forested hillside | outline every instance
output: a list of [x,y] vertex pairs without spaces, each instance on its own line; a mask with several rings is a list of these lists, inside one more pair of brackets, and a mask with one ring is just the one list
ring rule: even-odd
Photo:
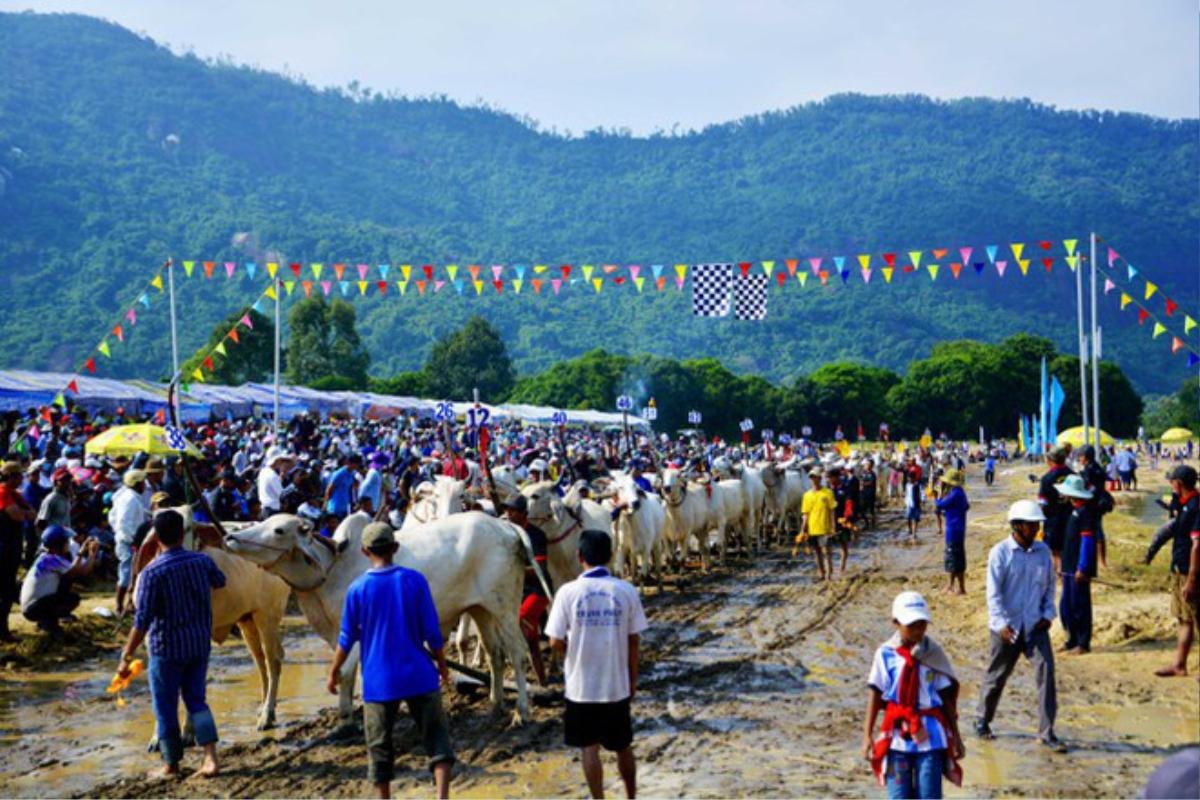
[[[1094,228],[1195,315],[1198,280],[1197,120],[1167,121],[1130,114],[1061,112],[1025,101],[843,96],[680,135],[640,138],[600,131],[568,139],[501,112],[441,100],[388,97],[367,89],[321,90],[282,76],[177,54],[115,25],[72,15],[0,14],[0,288],[8,302],[0,321],[4,367],[73,370],[164,259],[422,264],[663,264],[798,258],[927,249],[1079,237]],[[355,300],[374,376],[420,367],[434,340],[480,311],[500,330],[523,376],[600,346],[613,353],[647,353],[679,359],[715,357],[735,370],[785,382],[847,357],[899,371],[938,341],[969,338],[995,342],[1017,332],[1035,332],[1070,353],[1075,338],[1073,280],[1061,261],[1048,276],[1037,264],[1026,279],[1018,274],[906,279],[772,289],[768,320],[757,323],[692,318],[689,291],[636,294],[628,284],[596,294],[582,284],[552,293],[372,296]],[[1109,298],[1102,298],[1105,351],[1143,391],[1170,392],[1186,377],[1185,362]],[[179,286],[182,354],[205,342],[213,325],[262,291],[264,277],[227,279],[220,269],[211,281],[196,276]],[[165,302],[155,296],[100,374],[157,378],[169,368]]]

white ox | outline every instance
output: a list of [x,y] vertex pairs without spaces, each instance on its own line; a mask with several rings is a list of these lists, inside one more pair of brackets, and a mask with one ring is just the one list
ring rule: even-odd
[[635,584],[641,584],[643,578],[648,579],[654,574],[660,593],[662,589],[663,532],[665,525],[665,512],[657,495],[642,491],[627,474],[615,473],[610,509],[620,505],[620,510],[613,526],[615,551],[614,570],[616,574],[625,575],[628,562],[628,573]]
[[[489,656],[493,713],[502,714],[504,663],[513,664],[517,689],[517,714],[522,722],[530,719],[524,667],[525,645],[517,618],[527,557],[531,555],[527,537],[516,526],[479,512],[467,512],[397,533],[396,564],[422,572],[429,583],[444,637],[463,613],[472,615]],[[362,532],[372,518],[360,512],[344,519],[332,540],[319,535],[306,520],[283,513],[226,537],[228,548],[281,577],[296,593],[300,607],[317,633],[332,647],[336,647],[345,596],[352,582],[371,566],[360,545]],[[338,711],[345,723],[351,715],[358,656],[356,647],[342,670]]]
[[732,467],[732,473],[741,480],[744,498],[746,503],[745,522],[747,533],[747,538],[753,537],[755,549],[762,549],[762,528],[764,509],[766,501],[766,488],[763,481],[761,468],[740,464]]
[[769,463],[762,466],[761,477],[766,490],[766,500],[765,505],[767,512],[771,514],[776,522],[781,536],[785,536],[788,529],[789,516],[795,514],[795,530],[799,530],[799,522],[803,496],[810,484],[806,476],[797,470],[789,469],[786,465]]
[[[252,563],[216,546],[202,548],[225,576],[225,586],[212,592],[212,619],[211,638],[219,644],[225,641],[236,623],[258,670],[262,702],[256,724],[260,731],[275,726],[275,712],[284,652],[282,642],[281,624],[291,590],[283,580],[260,569]],[[135,577],[157,554],[156,539],[152,532],[138,552],[134,565]],[[189,549],[198,549],[194,522],[190,506],[173,508],[184,517],[186,534],[192,538]],[[189,544],[185,535],[185,547]]]
[[521,491],[527,499],[529,521],[544,531],[548,541],[547,565],[554,589],[579,576],[581,569],[578,558],[579,537],[583,530],[601,530],[612,536],[610,512],[600,504],[590,499],[581,497],[581,487],[576,483],[561,500],[555,492],[553,483],[545,481],[524,486]]
[[687,558],[689,538],[694,537],[697,541],[703,570],[709,569],[709,531],[715,528],[722,532],[721,543],[723,547],[724,510],[723,501],[719,498],[710,497],[704,485],[688,482],[686,473],[672,467],[662,471],[661,490],[665,512],[664,538],[669,556],[673,555],[675,548],[679,548],[681,558]]
[[408,530],[436,519],[444,518],[463,509],[464,482],[448,476],[437,475],[434,482],[424,481],[412,490],[412,497],[400,531]]

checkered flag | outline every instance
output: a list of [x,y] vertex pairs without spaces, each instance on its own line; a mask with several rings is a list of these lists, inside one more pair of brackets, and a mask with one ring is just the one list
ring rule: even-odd
[[760,320],[765,319],[767,312],[767,299],[768,277],[764,274],[738,275],[735,284],[735,318],[743,320]]
[[694,316],[723,317],[728,316],[730,309],[730,291],[732,284],[732,264],[701,264],[694,266],[692,272],[693,294],[693,312]]
[[173,426],[168,425],[164,429],[167,444],[170,449],[181,452],[186,450],[188,444],[183,432],[179,429]]

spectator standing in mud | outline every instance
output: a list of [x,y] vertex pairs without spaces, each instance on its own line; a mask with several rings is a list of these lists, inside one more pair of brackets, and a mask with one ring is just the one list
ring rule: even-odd
[[812,544],[820,581],[832,578],[833,570],[832,537],[835,532],[834,513],[836,503],[832,490],[821,485],[823,474],[819,468],[815,468],[808,473],[813,487],[806,491],[802,500],[801,531],[796,537],[792,553],[793,558],[797,556],[800,545],[806,540]]
[[589,529],[580,535],[579,558],[585,572],[578,578],[563,585],[556,593],[546,629],[554,649],[565,656],[565,744],[579,748],[585,778],[593,798],[604,798],[603,769],[598,748],[616,752],[618,767],[628,798],[636,797],[636,762],[632,747],[631,701],[636,690],[640,634],[648,626],[639,596],[634,586],[611,575],[605,567],[612,555],[612,542],[608,533]]
[[183,549],[184,519],[177,511],[169,510],[156,514],[153,527],[162,551],[139,575],[134,622],[118,668],[120,677],[128,677],[134,654],[144,640],[148,639],[150,688],[156,720],[159,751],[165,766],[151,773],[150,778],[179,778],[183,747],[178,720],[178,708],[181,695],[194,729],[196,742],[204,748],[204,759],[198,774],[213,778],[219,771],[216,752],[217,732],[214,719],[205,697],[208,662],[211,648],[212,610],[212,590],[225,586],[225,577],[208,555]]
[[1093,623],[1090,583],[1096,574],[1097,530],[1099,516],[1092,503],[1093,493],[1085,486],[1083,475],[1070,475],[1058,487],[1059,494],[1069,499],[1072,509],[1067,522],[1061,560],[1062,586],[1060,608],[1060,620],[1068,636],[1062,650],[1077,655],[1089,652]]
[[20,597],[16,578],[21,559],[25,524],[34,520],[35,512],[19,491],[22,478],[22,466],[17,462],[5,462],[0,469],[0,642],[11,643],[18,640],[10,631],[8,619],[12,604]]
[[[942,479],[944,494],[935,501],[937,512],[944,517],[944,568],[949,576],[949,582],[945,591],[950,593],[965,594],[965,576],[966,566],[965,543],[966,519],[970,504],[963,488],[964,478],[962,471],[958,469],[951,469],[946,472]],[[956,581],[958,585],[957,591],[955,587]]]
[[327,689],[336,696],[342,668],[356,642],[360,646],[365,739],[369,755],[369,780],[374,784],[380,798],[390,798],[390,783],[394,776],[393,727],[402,700],[420,731],[439,799],[448,797],[451,771],[455,758],[449,736],[449,728],[438,684],[450,682],[438,617],[428,583],[421,573],[392,564],[397,547],[392,527],[382,522],[372,522],[363,529],[362,548],[373,566],[351,584],[344,601],[338,645],[329,671]]
[[1168,475],[1174,494],[1170,508],[1175,512],[1174,518],[1160,529],[1154,538],[1144,559],[1147,565],[1167,542],[1171,541],[1170,582],[1170,606],[1177,623],[1177,645],[1175,661],[1171,666],[1158,669],[1154,674],[1160,677],[1186,676],[1188,657],[1200,619],[1200,551],[1200,495],[1197,491],[1197,472],[1192,466],[1182,465],[1172,469]]
[[[949,659],[938,644],[925,635],[931,615],[922,594],[907,590],[897,595],[892,606],[892,622],[896,629],[892,637],[876,650],[868,679],[868,703],[864,722],[863,755],[870,762],[880,784],[886,786],[888,798],[941,798],[943,773],[960,786],[962,773],[957,763],[966,753],[958,729],[957,703],[959,684]],[[881,709],[884,714],[878,737],[874,735],[875,722]]]
[[1053,653],[1049,633],[1055,614],[1054,599],[1055,573],[1049,547],[1035,538],[1046,517],[1038,503],[1022,499],[1011,505],[1007,515],[1012,535],[993,547],[989,555],[987,573],[987,601],[989,616],[990,655],[986,674],[982,685],[975,731],[982,739],[994,738],[990,725],[1007,680],[1021,654],[1034,663],[1039,705],[1039,739],[1043,745],[1057,752],[1066,752],[1067,748],[1056,736],[1053,729],[1057,708]]

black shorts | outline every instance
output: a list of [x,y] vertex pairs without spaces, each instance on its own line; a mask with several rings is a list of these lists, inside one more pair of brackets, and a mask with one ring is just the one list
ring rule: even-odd
[[944,549],[944,570],[948,573],[960,573],[966,571],[965,543],[946,543]]
[[566,699],[564,721],[566,745],[573,747],[584,747],[600,744],[607,750],[614,752],[624,750],[632,744],[632,727],[630,707],[630,698],[609,703],[578,703]]

